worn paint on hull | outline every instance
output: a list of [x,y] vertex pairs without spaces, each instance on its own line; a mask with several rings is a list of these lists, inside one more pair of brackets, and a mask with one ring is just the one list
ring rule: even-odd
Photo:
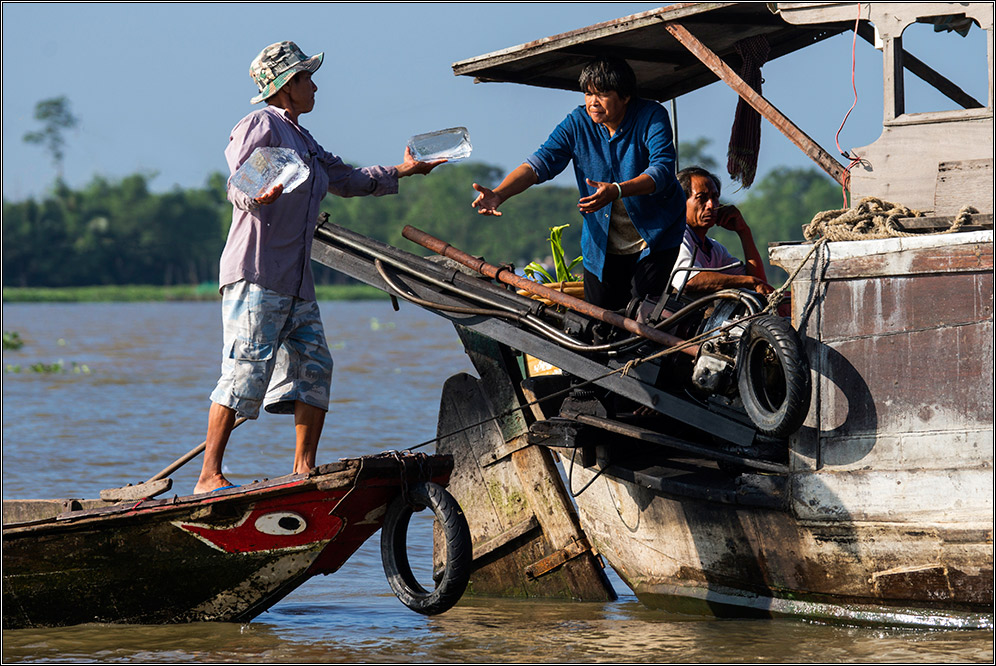
[[[644,604],[676,611],[727,616],[762,615],[790,615],[825,620],[834,619],[869,624],[991,627],[992,579],[992,525],[952,524],[926,525],[801,521],[785,511],[741,508],[684,498],[671,498],[604,475],[576,499],[585,533]],[[578,488],[589,481],[597,471],[577,467],[571,472]]]
[[[551,452],[528,445],[526,421],[509,408],[518,402],[507,361],[495,342],[458,327],[457,331],[482,379],[461,373],[446,381],[441,395],[438,452],[453,455],[454,469],[450,491],[463,507],[474,538],[473,570],[467,592],[472,595],[608,601],[616,598],[600,560],[585,539],[568,496],[564,493]],[[435,545],[436,560],[440,560],[444,549],[438,534]],[[496,413],[506,416],[490,421]]]
[[[313,575],[334,573],[383,523],[387,504],[402,492],[402,485],[427,478],[445,485],[453,464],[449,456],[379,456],[347,460],[317,468],[310,473],[255,483],[219,493],[78,510],[33,520],[23,514],[3,527],[3,625],[5,629],[101,622],[158,624],[203,621],[245,622],[262,613]],[[5,502],[5,513],[15,517],[17,500]]]
[[[793,284],[794,324],[803,332],[814,378],[814,399],[804,427],[790,439],[785,508],[745,507],[657,493],[606,474],[577,498],[582,525],[589,537],[641,599],[651,605],[714,613],[786,614],[867,623],[992,627],[993,587],[993,258],[992,231],[831,244],[805,266]],[[772,251],[773,262],[791,271],[809,253],[806,246],[785,246]],[[572,471],[579,488],[597,471],[592,468]]]

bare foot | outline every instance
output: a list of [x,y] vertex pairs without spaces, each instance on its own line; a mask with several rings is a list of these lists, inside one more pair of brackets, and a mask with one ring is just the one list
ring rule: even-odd
[[207,493],[233,484],[222,475],[218,474],[204,479],[199,479],[193,491],[193,494]]

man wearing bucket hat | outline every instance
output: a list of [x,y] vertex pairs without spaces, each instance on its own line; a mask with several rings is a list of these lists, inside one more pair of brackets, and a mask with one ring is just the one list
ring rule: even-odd
[[222,457],[237,417],[256,418],[262,405],[269,412],[294,414],[296,439],[293,473],[305,473],[315,465],[316,452],[329,403],[332,363],[316,301],[310,256],[320,203],[328,192],[345,197],[396,194],[400,177],[428,173],[441,162],[418,162],[406,148],[404,162],[396,166],[375,166],[356,169],[322,148],[298,121],[300,116],[314,109],[317,86],[310,80],[323,61],[323,52],[308,58],[294,42],[284,41],[265,47],[250,65],[250,75],[260,91],[250,102],[267,105],[249,114],[235,126],[224,154],[233,175],[257,147],[291,147],[311,170],[308,179],[286,194],[281,185],[251,197],[228,183],[228,197],[233,205],[233,221],[220,263],[220,285],[223,298],[224,346],[221,377],[212,394],[204,461],[194,492],[199,494],[232,486],[222,473]]

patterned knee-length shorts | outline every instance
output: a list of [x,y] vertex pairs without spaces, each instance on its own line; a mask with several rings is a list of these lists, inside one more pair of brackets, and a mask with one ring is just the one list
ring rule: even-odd
[[296,400],[328,411],[333,363],[327,343],[317,303],[278,293],[242,280],[223,288],[224,349],[220,379],[210,398],[214,402],[231,408],[244,417],[257,418],[261,404],[270,413],[293,413]]

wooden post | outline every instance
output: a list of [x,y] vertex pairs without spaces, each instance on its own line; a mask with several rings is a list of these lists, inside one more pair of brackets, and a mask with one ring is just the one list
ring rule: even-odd
[[[956,84],[905,50],[901,48],[901,66],[917,76],[954,102],[967,109],[972,108],[981,108],[985,106],[963,90]],[[859,24],[858,35],[871,45],[875,45],[874,30],[869,24]]]
[[[467,594],[556,598],[596,601],[612,600],[616,597],[598,556],[589,545],[549,450],[527,444],[527,420],[521,410],[509,411],[522,403],[514,383],[519,374],[508,349],[461,326],[456,328],[481,378],[459,373],[445,382],[440,409],[437,452],[454,455],[454,469],[448,489],[462,506],[474,540],[474,568]],[[440,552],[440,543],[437,539],[436,553]]]
[[884,122],[888,122],[905,113],[903,61],[902,37],[884,37],[883,59],[884,93]]

